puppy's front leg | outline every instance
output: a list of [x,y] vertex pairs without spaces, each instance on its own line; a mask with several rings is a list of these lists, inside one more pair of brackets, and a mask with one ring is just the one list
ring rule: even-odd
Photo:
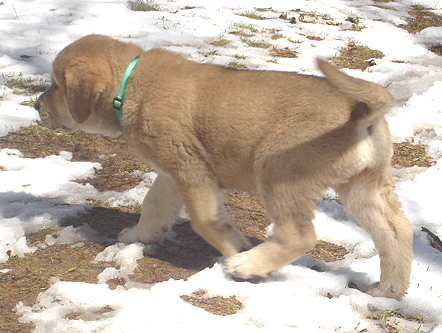
[[141,216],[138,224],[134,227],[124,229],[119,235],[118,240],[125,243],[143,242],[144,243],[157,243],[162,241],[170,227],[174,224],[176,218],[183,204],[178,188],[174,180],[168,175],[160,172],[156,179],[146,195],[142,205]]
[[250,243],[246,238],[238,229],[234,227],[224,207],[222,192],[216,182],[211,179],[207,179],[197,184],[183,184],[181,191],[188,212],[191,218],[191,224],[195,232],[199,234],[207,242],[221,252],[221,254],[227,257],[234,255],[244,249],[250,248]]

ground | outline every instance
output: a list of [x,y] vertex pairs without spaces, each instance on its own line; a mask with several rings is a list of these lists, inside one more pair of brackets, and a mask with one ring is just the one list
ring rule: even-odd
[[[109,263],[92,263],[93,258],[111,244],[85,241],[77,247],[66,245],[53,245],[22,257],[12,256],[9,261],[0,265],[0,269],[12,269],[9,273],[2,275],[0,282],[0,331],[7,333],[17,332],[24,333],[31,331],[32,325],[19,323],[13,309],[19,301],[32,306],[39,293],[47,289],[51,283],[51,278],[56,277],[68,281],[97,282],[97,276]],[[97,171],[97,177],[86,180],[101,191],[110,190],[124,191],[139,184],[140,180],[132,176],[134,170],[150,171],[150,167],[139,163],[123,141],[82,133],[66,134],[45,129],[37,125],[23,128],[0,139],[0,148],[18,148],[25,156],[34,158],[47,156],[63,150],[73,151],[73,160],[82,161],[98,161],[103,164],[103,169]],[[131,279],[137,282],[152,284],[170,279],[184,279],[201,270],[214,264],[219,258],[219,253],[193,232],[188,221],[174,226],[178,242],[161,245],[154,255],[146,255],[141,259]],[[225,191],[226,207],[236,224],[255,244],[261,242],[265,237],[265,230],[269,223],[259,197],[244,193]],[[127,207],[111,208],[101,202],[91,202],[89,213],[76,218],[63,221],[64,226],[79,226],[86,223],[97,232],[114,239],[123,228],[136,223],[139,217],[139,207]],[[218,315],[226,315],[236,312],[242,305],[233,297],[204,297],[204,289],[195,294],[182,296],[184,300]],[[425,153],[425,146],[408,143],[395,144],[394,163],[396,167],[417,165],[428,166],[433,162]],[[347,252],[342,246],[320,241],[309,254],[315,258],[330,261],[342,259]],[[34,246],[44,241],[45,237],[57,233],[57,229],[47,229],[28,236],[28,244]],[[117,279],[108,281],[111,288],[125,284],[127,281]]]

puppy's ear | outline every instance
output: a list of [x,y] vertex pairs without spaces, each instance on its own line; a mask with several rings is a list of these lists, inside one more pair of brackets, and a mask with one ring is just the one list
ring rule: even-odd
[[103,98],[105,98],[107,87],[110,83],[108,74],[99,68],[92,68],[92,66],[82,65],[67,68],[65,72],[66,88],[66,97],[70,112],[75,121],[79,123],[83,123],[99,108],[102,103]]

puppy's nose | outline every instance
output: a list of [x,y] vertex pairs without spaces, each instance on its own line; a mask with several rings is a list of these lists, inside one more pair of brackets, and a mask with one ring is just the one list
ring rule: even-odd
[[38,99],[35,104],[34,107],[37,111],[40,111],[41,103],[40,105],[40,100]]

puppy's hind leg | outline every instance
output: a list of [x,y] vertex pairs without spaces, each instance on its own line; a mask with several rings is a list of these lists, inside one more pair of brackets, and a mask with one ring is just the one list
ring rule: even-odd
[[168,175],[163,173],[159,173],[156,179],[146,195],[143,201],[140,220],[137,225],[131,228],[124,229],[119,235],[118,240],[125,243],[141,242],[146,243],[156,243],[161,242],[164,238],[166,233],[174,223],[183,204],[176,182]]
[[401,299],[405,294],[409,284],[413,252],[412,246],[413,238],[413,233],[409,222],[402,211],[400,203],[395,192],[394,184],[389,170],[380,167],[376,169],[367,169],[346,183],[338,187],[337,191],[343,203],[356,218],[361,225],[369,232],[379,253],[381,269],[380,283],[367,291],[374,296],[381,296]]

